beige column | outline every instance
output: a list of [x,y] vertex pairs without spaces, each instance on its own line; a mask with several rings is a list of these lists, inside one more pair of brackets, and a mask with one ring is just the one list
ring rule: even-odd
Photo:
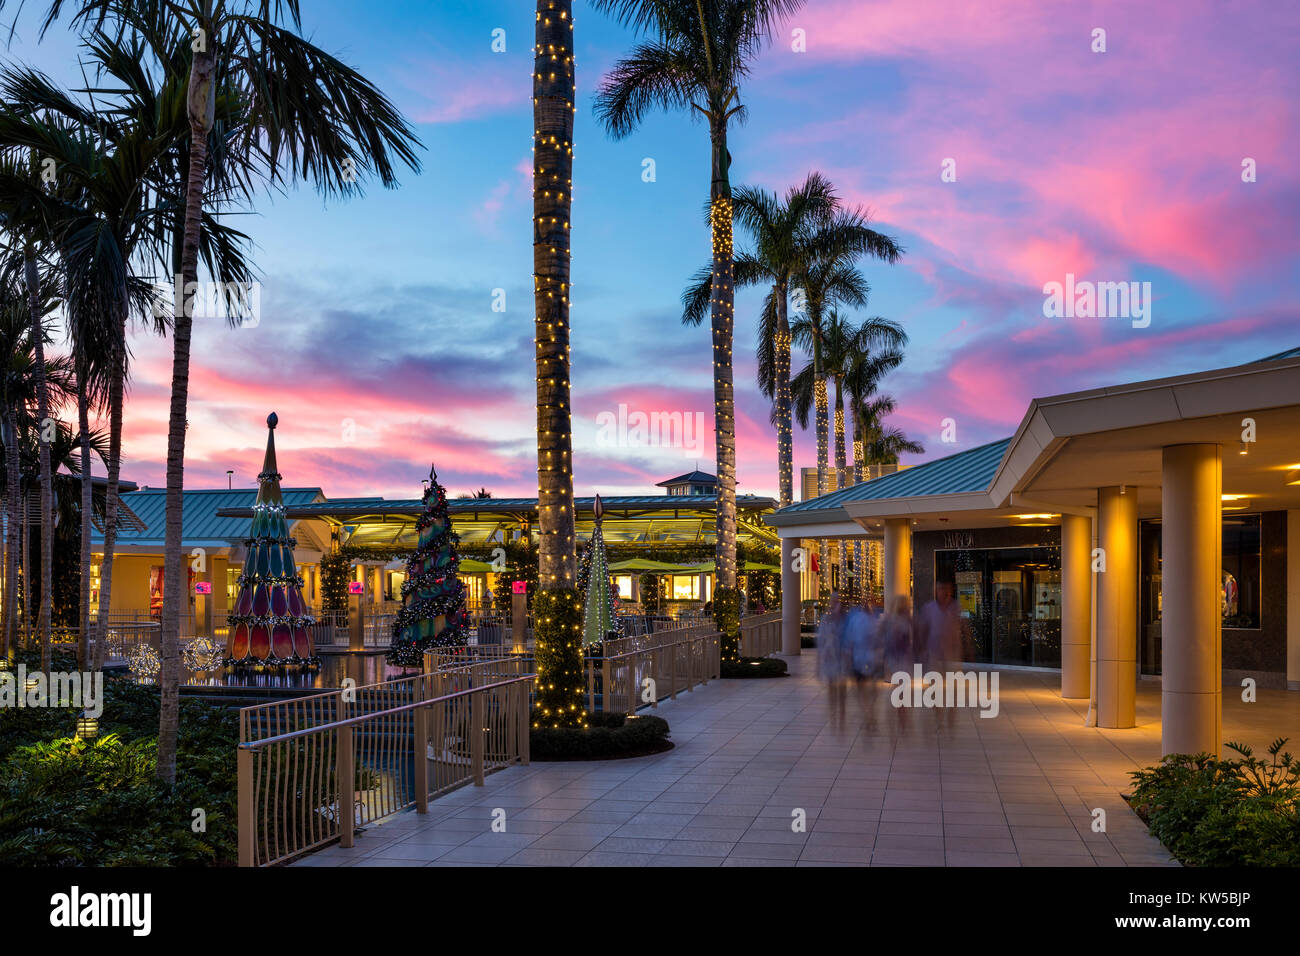
[[1061,697],[1076,699],[1090,697],[1091,634],[1092,624],[1092,575],[1091,571],[1092,519],[1086,516],[1062,514],[1061,523]]
[[911,524],[908,518],[886,518],[884,524],[883,594],[886,610],[891,610],[893,598],[899,596],[911,597]]
[[781,590],[782,612],[782,655],[801,655],[801,631],[800,624],[801,598],[800,580],[801,572],[795,569],[795,553],[800,543],[799,539],[782,537],[781,542]]
[[1162,754],[1207,752],[1218,756],[1222,734],[1221,609],[1220,605],[1222,541],[1221,497],[1222,472],[1219,448],[1216,444],[1190,444],[1164,447],[1162,473]]
[[1129,485],[1125,494],[1116,486],[1098,490],[1098,546],[1102,551],[1104,569],[1096,573],[1097,601],[1097,651],[1096,672],[1097,726],[1107,728],[1132,728],[1136,721],[1137,528],[1136,489]]

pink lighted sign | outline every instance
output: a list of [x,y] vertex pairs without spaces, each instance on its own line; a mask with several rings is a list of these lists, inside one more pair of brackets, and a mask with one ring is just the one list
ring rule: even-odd
[[194,586],[194,593],[197,595],[208,595],[212,593],[212,582],[196,582]]
[[365,586],[363,582],[358,582],[354,581],[348,583],[348,594],[358,594],[356,595],[364,594],[365,590]]
[[512,594],[527,594],[527,581],[515,581],[512,585]]

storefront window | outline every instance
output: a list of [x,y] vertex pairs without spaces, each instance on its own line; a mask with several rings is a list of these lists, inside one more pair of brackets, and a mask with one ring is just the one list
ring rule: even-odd
[[629,575],[618,575],[615,579],[619,600],[630,601],[632,598],[632,577]]
[[1046,547],[944,550],[935,552],[935,581],[954,581],[957,600],[964,623],[965,659],[978,662],[1051,667],[1060,667],[1060,641],[1061,595],[1059,549]]
[[1260,624],[1261,531],[1259,515],[1234,516],[1223,518],[1221,611],[1223,616],[1223,626],[1231,628],[1258,629]]
[[675,574],[672,578],[672,600],[700,600],[699,577],[695,575],[684,576]]

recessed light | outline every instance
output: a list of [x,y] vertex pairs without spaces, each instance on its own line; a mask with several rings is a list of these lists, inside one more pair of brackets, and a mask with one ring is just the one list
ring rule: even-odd
[[1286,475],[1285,484],[1290,485],[1300,485],[1300,467],[1292,470]]

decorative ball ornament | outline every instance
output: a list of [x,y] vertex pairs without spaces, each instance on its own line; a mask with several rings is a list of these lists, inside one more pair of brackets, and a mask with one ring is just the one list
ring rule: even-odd
[[128,653],[126,660],[129,670],[134,676],[142,682],[153,682],[162,666],[159,654],[150,644],[139,644]]
[[192,672],[205,672],[215,670],[220,664],[222,657],[222,649],[213,639],[206,637],[199,637],[185,645],[182,656],[184,665]]

